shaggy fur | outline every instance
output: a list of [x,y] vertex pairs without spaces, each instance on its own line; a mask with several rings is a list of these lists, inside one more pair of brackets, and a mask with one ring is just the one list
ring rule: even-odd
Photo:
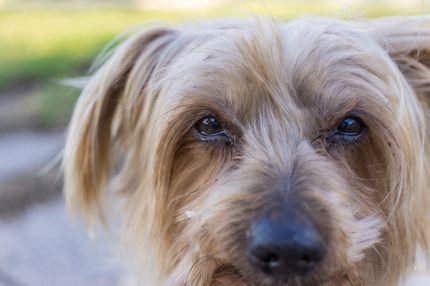
[[[386,18],[360,22],[352,22],[308,16],[285,24],[266,19],[220,21],[173,28],[154,28],[135,34],[118,46],[109,58],[103,62],[85,87],[73,114],[64,155],[65,193],[70,210],[81,214],[91,228],[107,220],[106,189],[113,189],[115,201],[121,202],[122,224],[121,236],[134,270],[130,285],[262,286],[275,285],[302,286],[363,286],[399,285],[414,264],[416,251],[419,246],[427,253],[429,192],[428,188],[429,164],[426,115],[430,93],[430,17],[422,16]],[[311,273],[282,280],[263,274],[251,265],[245,255],[246,234],[251,221],[263,210],[289,201],[293,197],[321,231],[326,242],[327,256]],[[203,141],[196,133],[194,124],[207,114],[215,114],[229,134],[229,142]],[[361,119],[367,127],[365,134],[354,142],[335,141],[331,135],[342,118],[352,115]]]

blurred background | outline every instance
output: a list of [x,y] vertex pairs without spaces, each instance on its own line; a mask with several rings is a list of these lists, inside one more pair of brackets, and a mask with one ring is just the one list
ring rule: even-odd
[[[306,14],[330,15],[345,18],[356,18],[392,15],[405,15],[426,14],[430,12],[430,2],[426,0],[288,0],[246,0],[242,1],[224,0],[76,0],[0,0],[0,286],[34,286],[57,285],[104,286],[117,285],[124,269],[112,251],[111,243],[114,233],[108,233],[91,242],[78,220],[72,220],[67,216],[61,194],[61,177],[58,171],[59,156],[64,139],[64,132],[79,91],[66,86],[62,82],[66,79],[85,75],[93,59],[114,36],[133,25],[158,22],[178,23],[220,17],[247,16],[256,14],[267,15],[283,20]],[[419,270],[409,285],[430,285],[423,271]]]

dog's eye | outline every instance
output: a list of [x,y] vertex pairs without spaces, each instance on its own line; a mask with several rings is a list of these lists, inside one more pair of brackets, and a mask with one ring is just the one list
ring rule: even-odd
[[230,142],[229,137],[225,128],[217,118],[214,115],[210,114],[197,121],[193,128],[198,132],[199,136],[202,141],[213,141],[217,140],[228,141]]
[[198,121],[195,126],[196,130],[202,135],[207,136],[212,136],[217,135],[221,133],[223,133],[224,129],[223,127],[216,117],[212,115],[208,115]]
[[358,118],[350,116],[343,118],[339,125],[337,127],[335,131],[335,135],[351,137],[356,137],[360,135],[366,128],[366,125]]

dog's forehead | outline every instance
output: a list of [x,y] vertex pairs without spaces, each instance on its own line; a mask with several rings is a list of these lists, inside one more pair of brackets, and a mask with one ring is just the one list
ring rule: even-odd
[[199,106],[206,101],[231,110],[236,114],[244,113],[259,114],[264,109],[274,111],[279,115],[297,113],[301,111],[308,112],[315,108],[322,110],[336,109],[338,105],[349,105],[345,101],[355,100],[359,97],[372,96],[380,92],[371,84],[376,81],[387,82],[387,73],[384,69],[386,58],[383,51],[367,33],[350,23],[327,18],[309,17],[283,24],[268,20],[260,20],[244,22],[235,22],[206,27],[197,33],[195,28],[181,34],[189,42],[172,65],[167,77],[171,87],[169,94],[172,102],[194,99]]

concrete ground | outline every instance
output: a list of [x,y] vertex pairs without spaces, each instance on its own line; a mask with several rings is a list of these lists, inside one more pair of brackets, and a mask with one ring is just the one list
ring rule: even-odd
[[45,132],[20,131],[7,134],[0,134],[0,286],[113,286],[118,285],[120,267],[111,252],[114,248],[107,236],[95,241],[90,241],[84,228],[79,222],[71,220],[66,213],[60,190],[62,185],[57,171],[42,170],[59,152],[63,143],[63,131]]

